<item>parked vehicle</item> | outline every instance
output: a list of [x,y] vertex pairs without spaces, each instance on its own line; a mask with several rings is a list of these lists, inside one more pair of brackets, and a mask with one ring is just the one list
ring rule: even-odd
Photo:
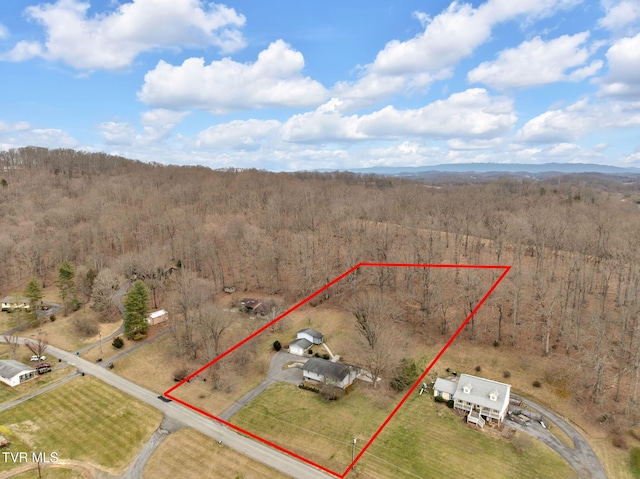
[[44,374],[51,371],[51,367],[49,363],[42,363],[37,366],[36,370],[38,374]]
[[31,357],[31,361],[33,362],[42,361],[46,360],[46,356],[42,355],[43,356],[34,355]]

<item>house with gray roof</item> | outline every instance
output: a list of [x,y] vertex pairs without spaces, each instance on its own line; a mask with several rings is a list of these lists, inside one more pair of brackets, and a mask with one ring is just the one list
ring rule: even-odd
[[348,364],[332,362],[328,360],[317,358],[311,358],[303,365],[303,376],[306,380],[310,380],[329,384],[344,389],[351,385],[356,378],[359,372],[358,368]]
[[439,396],[445,399],[454,401],[454,408],[469,412],[467,420],[483,426],[485,420],[502,422],[507,411],[510,397],[510,385],[466,374],[463,374],[456,380],[438,378],[434,385],[434,396]]
[[2,311],[10,311],[18,309],[29,310],[30,306],[29,299],[25,297],[13,296],[5,296],[0,302]]
[[16,386],[25,381],[34,377],[35,373],[35,369],[31,367],[14,360],[0,360],[0,381],[12,387]]

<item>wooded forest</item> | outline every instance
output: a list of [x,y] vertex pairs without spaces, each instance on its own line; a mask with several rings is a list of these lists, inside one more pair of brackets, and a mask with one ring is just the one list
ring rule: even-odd
[[[339,172],[274,173],[255,170],[211,170],[205,167],[150,164],[104,154],[30,147],[0,153],[0,296],[22,290],[32,276],[50,287],[63,260],[74,264],[79,279],[91,269],[97,274],[93,292],[79,287],[81,300],[104,301],[117,278],[141,278],[148,284],[152,303],[169,296],[186,298],[197,284],[201,295],[221,296],[225,286],[282,298],[289,305],[301,300],[359,262],[512,265],[511,271],[459,339],[499,349],[516,349],[535,358],[557,356],[573,400],[595,417],[615,418],[616,427],[637,425],[640,377],[640,189],[638,184],[591,176],[565,176],[540,180],[504,178],[480,184],[436,185],[390,177]],[[415,321],[425,336],[448,336],[470,311],[460,308],[454,313],[435,283],[413,298]],[[184,319],[190,312],[185,298],[171,313]],[[380,287],[396,288],[399,280],[386,280],[383,271],[377,279]],[[182,280],[168,282],[168,273],[179,270]],[[328,302],[332,292],[317,299]]]

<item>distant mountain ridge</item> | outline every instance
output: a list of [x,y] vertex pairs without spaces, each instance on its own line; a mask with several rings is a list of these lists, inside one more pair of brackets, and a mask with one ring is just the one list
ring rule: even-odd
[[[501,173],[512,174],[533,174],[554,173],[565,174],[588,173],[596,173],[612,175],[640,175],[640,168],[628,167],[621,167],[597,164],[579,163],[508,164],[504,163],[460,163],[458,164],[444,164],[428,166],[408,167],[378,167],[349,169],[348,171],[365,174],[369,173],[390,176],[413,176],[431,172],[479,174]],[[336,171],[324,169],[318,171]]]

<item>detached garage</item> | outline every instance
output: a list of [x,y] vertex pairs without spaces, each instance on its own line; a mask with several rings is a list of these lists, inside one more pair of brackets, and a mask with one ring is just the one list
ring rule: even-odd
[[0,360],[0,381],[12,387],[16,386],[25,381],[34,377],[36,370],[32,367],[26,365],[14,360]]

